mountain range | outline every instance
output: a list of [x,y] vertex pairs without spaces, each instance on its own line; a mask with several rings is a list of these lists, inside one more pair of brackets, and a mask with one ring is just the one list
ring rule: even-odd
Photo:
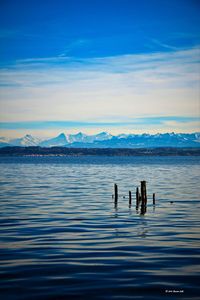
[[143,134],[122,134],[114,136],[106,132],[102,132],[98,134],[94,135],[87,135],[80,132],[76,134],[66,134],[62,133],[55,137],[50,139],[42,140],[33,136],[28,134],[21,138],[13,139],[9,139],[4,137],[0,137],[0,147],[11,146],[16,146],[27,147],[31,146],[50,147],[62,147],[85,148],[146,148],[169,147],[200,147],[200,132],[196,133],[173,133]]

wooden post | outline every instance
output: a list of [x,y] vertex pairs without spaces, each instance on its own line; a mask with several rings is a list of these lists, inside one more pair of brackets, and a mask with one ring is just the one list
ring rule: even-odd
[[146,212],[147,199],[146,186],[146,181],[141,181],[141,213],[143,216]]
[[139,202],[141,202],[141,193],[139,193]]
[[144,187],[143,182],[145,181],[141,181],[141,196],[142,206],[144,203]]
[[129,207],[131,207],[132,199],[132,195],[130,190],[129,192]]
[[153,205],[155,205],[155,193],[153,193]]
[[139,189],[137,186],[136,191],[136,208],[137,210],[139,206],[140,196]]
[[142,204],[141,207],[141,215],[145,215],[147,209],[145,205]]
[[141,181],[141,195],[142,205],[146,206],[147,204],[147,200],[146,185],[146,181]]
[[115,206],[117,204],[118,198],[118,188],[117,184],[114,184],[114,196]]

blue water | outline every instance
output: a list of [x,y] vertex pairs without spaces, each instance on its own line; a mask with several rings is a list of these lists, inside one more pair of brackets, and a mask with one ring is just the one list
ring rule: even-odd
[[[89,157],[0,157],[0,164],[0,223],[1,227],[0,242],[0,277],[1,299],[103,299],[200,299],[200,283],[200,188],[200,157]],[[135,206],[135,190],[142,180],[147,180],[148,205],[146,214],[142,216]],[[114,206],[112,195],[114,182],[119,185],[119,199],[117,207]],[[128,190],[133,192],[132,207],[128,205]],[[156,192],[156,207],[152,205],[152,192]]]

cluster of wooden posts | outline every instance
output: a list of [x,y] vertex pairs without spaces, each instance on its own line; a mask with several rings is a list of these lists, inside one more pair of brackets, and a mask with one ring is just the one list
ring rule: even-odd
[[[141,185],[139,190],[138,186],[136,189],[136,209],[137,211],[140,207],[141,209],[141,214],[145,214],[146,213],[147,203],[147,196],[146,181],[141,181]],[[117,207],[118,201],[118,185],[116,184],[114,184],[114,201],[115,207]],[[133,192],[129,191],[129,207],[133,206],[132,205],[132,193]],[[153,204],[155,207],[155,193],[153,193]]]

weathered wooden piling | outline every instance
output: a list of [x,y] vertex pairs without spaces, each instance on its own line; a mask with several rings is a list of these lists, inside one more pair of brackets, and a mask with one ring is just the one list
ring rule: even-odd
[[136,209],[138,209],[140,200],[140,196],[139,189],[137,186],[136,191]]
[[[146,213],[147,209],[147,194],[146,181],[142,180],[141,183],[140,190],[138,186],[136,189],[136,212],[138,213],[139,208],[141,209],[140,212],[143,216]],[[118,185],[116,184],[114,184],[114,194],[112,194],[112,198],[114,199],[114,204],[116,209],[117,209],[118,203],[118,197],[119,199],[118,190]],[[131,207],[132,203],[132,193],[133,192],[129,191],[129,207]],[[153,195],[153,205],[155,210],[155,201],[156,203],[155,197],[156,197],[154,192]],[[127,196],[123,196],[123,199],[127,198],[125,197]]]
[[147,199],[146,185],[146,181],[141,181],[141,214],[144,215],[146,213]]
[[118,188],[117,184],[114,184],[114,199],[116,205],[118,201]]
[[130,190],[129,192],[129,207],[131,207],[132,199],[132,194]]
[[141,194],[139,192],[139,204],[141,201]]
[[141,215],[144,215],[145,214],[147,209],[145,205],[142,204],[141,207],[141,213],[140,211]]
[[155,205],[155,193],[153,193],[153,205]]
[[147,204],[147,198],[146,185],[146,181],[141,181],[141,197],[142,205],[146,206]]

